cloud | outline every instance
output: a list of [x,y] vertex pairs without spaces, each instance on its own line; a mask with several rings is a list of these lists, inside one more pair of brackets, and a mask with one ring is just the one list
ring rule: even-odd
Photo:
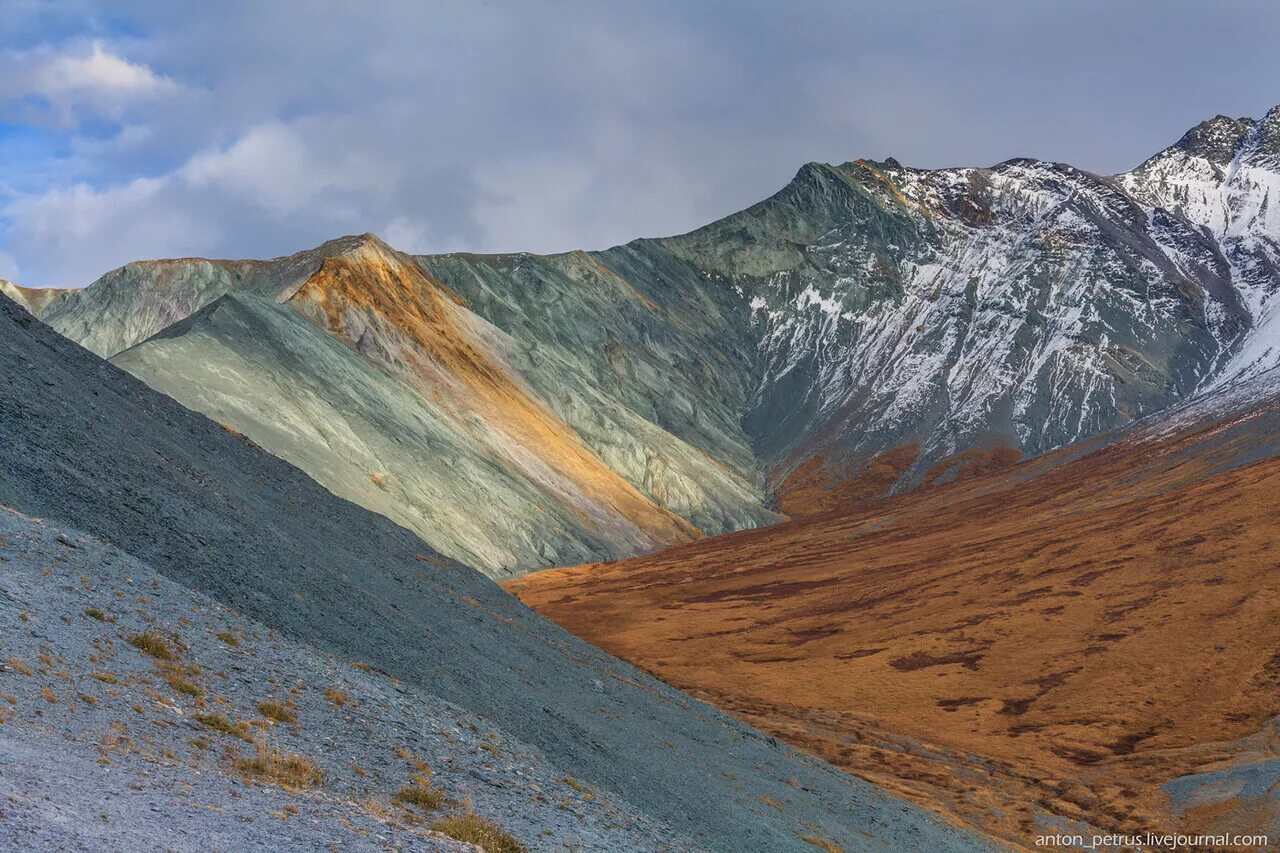
[[48,97],[57,97],[76,94],[105,95],[113,97],[147,95],[176,89],[176,85],[144,65],[132,63],[107,51],[99,41],[93,41],[88,56],[58,55],[35,67],[30,76],[33,90]]
[[12,282],[21,280],[21,273],[15,258],[6,253],[0,252],[0,280],[6,280]]
[[336,188],[372,188],[370,177],[358,161],[358,155],[343,152],[336,159],[330,159],[310,145],[296,129],[279,122],[252,128],[227,149],[202,152],[181,167],[172,178],[194,191],[216,190],[241,199],[246,204],[258,207],[274,215],[282,216],[302,213],[327,191]]
[[505,0],[382,0],[356,8],[344,0],[239,0],[193,5],[156,0],[68,0],[60,4],[0,5],[9,51],[0,54],[0,251],[14,258],[27,284],[79,285],[135,258],[183,255],[258,257],[285,254],[345,233],[376,231],[400,248],[418,251],[559,251],[687,230],[769,196],[806,161],[893,156],[913,165],[989,164],[1017,155],[1041,155],[1100,171],[1125,169],[1213,113],[1259,114],[1272,104],[1280,58],[1257,33],[1280,30],[1280,5],[1228,0],[1218,7],[1182,0],[1151,6],[1086,0],[1065,9],[1005,0],[975,0],[960,9],[922,0],[904,0],[874,12],[838,0],[811,0],[793,9],[761,0],[712,5],[663,0],[642,4],[569,0],[537,5]]
[[185,198],[175,195],[169,181],[141,178],[102,192],[81,183],[18,199],[7,205],[5,213],[11,222],[7,240],[40,265],[40,278],[34,281],[27,277],[17,283],[33,286],[82,286],[125,260],[150,256],[152,246],[166,245],[174,256],[193,254],[205,245],[203,225],[194,218]]
[[[190,256],[271,257],[314,245],[339,234],[378,230],[404,249],[475,246],[481,239],[472,217],[455,213],[479,192],[461,175],[445,170],[407,170],[394,159],[368,156],[372,143],[352,145],[359,120],[330,117],[300,119],[292,123],[272,122],[251,128],[228,145],[208,147],[163,174],[97,187],[85,182],[15,196],[3,205],[6,244],[19,247],[26,258],[34,259],[34,277],[20,283],[71,287],[87,284],[109,269],[139,258]],[[440,199],[441,207],[433,210],[431,201]],[[421,206],[422,213],[404,215]]]
[[120,119],[127,108],[142,101],[178,92],[180,87],[172,80],[156,73],[146,65],[132,62],[114,53],[99,40],[59,50],[43,47],[24,52],[8,52],[0,63],[5,81],[0,87],[0,101],[16,102],[23,107],[27,118],[46,112],[63,124],[72,124],[84,113],[115,119]]

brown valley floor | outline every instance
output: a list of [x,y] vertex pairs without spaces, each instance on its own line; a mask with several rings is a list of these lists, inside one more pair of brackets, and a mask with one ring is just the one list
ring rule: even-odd
[[1274,800],[1204,796],[1175,804],[1162,785],[1192,773],[1235,769],[1280,755],[1280,740],[1266,728],[1280,710],[1280,529],[1275,520],[1280,474],[1274,408],[1266,407],[1170,434],[1136,431],[1116,443],[1034,460],[1005,471],[848,510],[705,540],[640,558],[543,572],[511,581],[506,586],[534,609],[588,640],[832,763],[1016,844],[1030,845],[1038,820],[1055,815],[1110,830],[1143,831],[1161,827],[1214,830],[1275,826]]

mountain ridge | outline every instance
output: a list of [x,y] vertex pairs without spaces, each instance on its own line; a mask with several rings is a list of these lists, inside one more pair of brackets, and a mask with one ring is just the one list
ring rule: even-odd
[[[40,311],[43,319],[74,339],[142,370],[138,356],[116,348],[150,340],[146,380],[197,408],[210,405],[198,388],[224,374],[159,352],[176,339],[154,336],[161,327],[230,291],[249,292],[306,315],[319,332],[342,338],[361,359],[413,386],[425,374],[404,369],[404,340],[391,346],[401,289],[384,290],[374,314],[351,306],[365,297],[353,290],[340,311],[324,314],[317,289],[296,301],[307,280],[346,258],[351,276],[377,281],[378,253],[417,267],[432,285],[420,299],[447,296],[472,345],[466,361],[534,406],[518,428],[474,386],[456,386],[476,403],[464,435],[489,418],[498,432],[551,429],[579,460],[588,517],[602,513],[650,531],[646,542],[624,529],[578,538],[579,546],[560,554],[555,524],[536,520],[567,500],[553,466],[532,477],[538,497],[510,495],[517,527],[489,531],[489,540],[522,539],[519,549],[466,554],[431,519],[414,521],[416,532],[498,575],[596,556],[625,556],[697,535],[750,527],[823,508],[820,491],[841,499],[903,491],[1069,445],[1170,406],[1200,390],[1280,364],[1278,288],[1280,184],[1279,107],[1259,121],[1219,118],[1202,123],[1131,171],[1110,177],[1026,157],[985,168],[912,169],[892,160],[803,165],[793,180],[765,200],[686,234],[637,240],[599,252],[403,255],[371,235],[342,238],[291,256],[260,262],[173,262],[171,270],[126,267]],[[456,345],[438,330],[412,344],[425,371],[439,376]],[[530,465],[478,438],[485,464],[514,469]],[[441,495],[450,479],[441,460],[438,473],[420,472]],[[369,492],[350,483],[343,496],[370,501]],[[255,412],[239,411],[243,427],[253,436]],[[615,482],[603,492],[586,482]],[[322,459],[308,469],[325,477]]]

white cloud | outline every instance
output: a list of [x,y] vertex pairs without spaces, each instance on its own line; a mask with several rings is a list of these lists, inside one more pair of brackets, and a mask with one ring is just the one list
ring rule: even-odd
[[16,260],[13,256],[7,253],[0,252],[0,280],[6,280],[18,284],[21,280],[21,272]]
[[[396,216],[377,231],[383,240],[400,251],[412,253],[424,253],[430,251],[447,251],[453,247],[442,248],[438,245],[432,245],[429,236],[429,227],[424,223],[408,216]],[[459,249],[466,248],[459,245]]]
[[127,260],[151,256],[154,245],[170,246],[172,255],[192,254],[202,244],[207,232],[193,217],[168,180],[145,178],[102,191],[80,184],[19,198],[7,205],[3,214],[12,222],[8,231],[9,244],[21,247],[28,256],[41,259],[41,280],[17,282],[34,286],[82,286]]
[[32,90],[51,98],[79,94],[122,96],[150,95],[176,89],[176,84],[164,77],[156,74],[147,66],[133,63],[108,51],[97,40],[91,44],[88,55],[57,55],[38,65],[32,71],[30,77]]
[[413,198],[430,199],[411,180],[377,159],[344,145],[343,120],[336,117],[319,122],[304,119],[294,124],[274,122],[252,128],[228,146],[204,149],[165,173],[102,187],[81,183],[11,197],[0,208],[0,216],[7,220],[6,245],[20,246],[25,256],[39,259],[39,285],[83,286],[108,270],[134,259],[196,255],[272,256],[307,247],[343,233],[361,233],[385,222],[396,245],[406,248],[432,244],[425,235],[437,233],[429,217],[410,217],[394,213],[411,207]]
[[279,214],[294,212],[306,205],[331,177],[307,148],[297,133],[285,125],[274,123],[251,129],[230,147],[200,152],[179,169],[174,178],[197,190],[218,188],[241,197],[248,202],[261,205]]
[[342,140],[348,137],[347,119],[340,116],[329,116],[319,121],[306,119],[290,124],[271,122],[251,128],[229,147],[207,150],[194,156],[175,173],[174,178],[194,190],[217,189],[279,216],[303,212],[324,197],[344,192],[372,192],[389,190],[394,166],[369,156],[368,150],[349,147]]
[[[1253,35],[1280,24],[1278,3],[1216,16],[1205,4],[1182,4],[1166,18],[1114,0],[1080,0],[1090,11],[990,0],[955,14],[912,0],[869,14],[839,0],[813,0],[800,15],[778,4],[742,2],[730,16],[715,5],[659,0],[644,4],[569,0],[553,3],[387,0],[371,15],[343,0],[232,0],[192,5],[150,0],[75,0],[68,4],[0,4],[0,118],[18,132],[0,135],[0,249],[17,259],[26,284],[80,284],[135,258],[192,254],[228,257],[275,256],[339,235],[373,230],[400,248],[422,251],[558,251],[686,230],[759,200],[780,187],[805,161],[892,155],[914,165],[987,164],[1015,154],[1049,155],[1099,170],[1127,166],[1213,113],[1255,114],[1268,107],[1280,59]],[[1136,32],[1150,38],[1098,40],[1096,32]]]
[[0,73],[5,79],[0,85],[0,101],[19,101],[30,111],[39,113],[41,101],[58,122],[74,125],[78,113],[83,111],[117,120],[129,106],[181,91],[176,82],[155,72],[147,65],[133,62],[115,53],[99,40],[55,50],[47,46],[24,52],[7,52],[0,61]]

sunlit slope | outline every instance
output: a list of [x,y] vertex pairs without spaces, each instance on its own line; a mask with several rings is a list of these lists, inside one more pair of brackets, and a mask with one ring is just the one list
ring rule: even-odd
[[[367,236],[319,259],[313,272],[286,292],[284,302],[254,294],[261,286],[224,295],[195,315],[115,357],[116,363],[185,404],[247,435],[272,452],[305,468],[336,493],[387,515],[415,531],[441,550],[494,574],[648,551],[703,535],[696,521],[716,532],[773,521],[758,487],[586,383],[548,383],[539,390],[511,364],[520,358],[511,339],[480,319],[406,257]],[[550,396],[581,415],[576,424],[600,423],[607,441],[593,445],[542,401]]]
[[[378,243],[366,242],[354,251],[326,259],[283,306],[252,295],[229,295],[160,335],[117,356],[115,361],[157,388],[258,441],[269,450],[306,468],[336,493],[389,515],[452,555],[492,571],[555,564],[625,552],[634,554],[701,535],[691,524],[663,508],[618,475],[528,393],[502,361],[502,336],[487,328],[412,265]],[[742,486],[738,500],[747,504],[752,492]]]

